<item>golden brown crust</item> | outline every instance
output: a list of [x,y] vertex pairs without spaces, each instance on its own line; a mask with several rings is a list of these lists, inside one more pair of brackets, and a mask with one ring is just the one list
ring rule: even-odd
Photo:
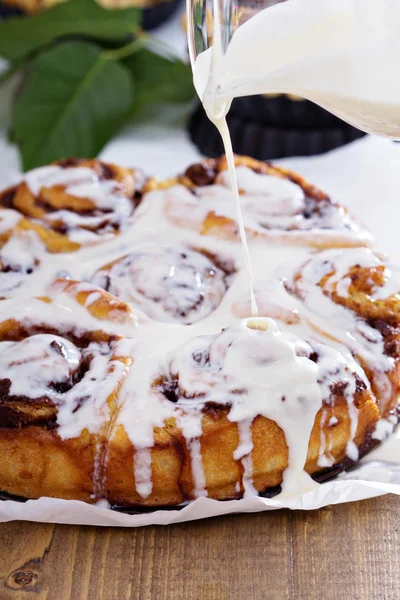
[[[8,493],[34,498],[44,495],[62,498],[73,498],[94,502],[93,470],[96,441],[85,430],[80,437],[61,441],[56,431],[30,426],[17,430],[0,428],[0,450],[8,467],[0,469],[0,489]],[[136,491],[134,474],[135,450],[123,427],[118,425],[107,442],[107,450],[101,472],[104,472],[105,495],[111,504],[122,506],[174,506],[193,498],[193,480],[189,454],[179,431],[173,427],[155,430],[155,444],[151,451],[153,492],[145,501]],[[222,410],[204,416],[203,431],[201,446],[208,496],[215,499],[239,498],[243,495],[241,462],[233,460],[233,452],[237,447],[239,438],[236,424],[229,421]],[[287,466],[288,453],[284,434],[275,422],[259,416],[253,423],[252,432],[254,447],[252,454],[254,472],[253,479],[254,486],[260,493],[281,484],[283,472]],[[337,465],[345,458],[350,426],[346,401],[328,409],[327,424],[332,416],[339,421],[333,426],[325,425],[322,429],[331,445],[331,453]],[[378,418],[376,406],[370,399],[364,399],[360,411],[360,419],[355,441],[358,447],[366,440]],[[321,410],[317,415],[310,441],[306,470],[310,475],[320,472],[322,468],[317,465],[320,443]]]
[[[152,450],[152,476],[153,490],[150,496],[144,500],[136,491],[134,475],[135,451],[122,425],[118,425],[110,439],[105,471],[107,498],[113,504],[121,506],[163,506],[179,504],[188,499],[194,499],[194,486],[190,455],[182,434],[171,421],[164,429],[155,429],[155,444]],[[243,468],[240,460],[234,460],[233,455],[239,443],[238,425],[228,420],[228,409],[205,409],[202,427],[203,432],[200,439],[202,459],[208,497],[219,500],[239,498],[243,495]],[[288,464],[288,449],[282,429],[272,420],[259,416],[254,420],[251,428],[254,448],[251,454],[253,466],[253,484],[259,493],[282,484],[283,473]],[[320,453],[321,432],[325,437],[335,464],[341,463],[345,459],[347,445],[350,438],[350,421],[347,402],[342,394],[337,396],[334,404],[326,404],[317,414],[311,436],[305,470],[313,476],[324,470],[318,464]],[[374,398],[367,390],[358,391],[356,403],[359,411],[359,419],[355,441],[357,447],[361,447],[373,430],[380,415]],[[325,421],[321,426],[322,415]]]
[[28,498],[37,498],[44,496],[59,498],[82,500],[88,502],[95,501],[93,477],[95,466],[96,440],[85,429],[79,437],[68,440],[61,440],[56,431],[37,426],[28,426],[20,429],[9,429],[0,427],[0,451],[2,458],[2,465],[0,469],[0,489],[7,493]]
[[[48,291],[50,295],[54,292],[63,292],[76,300],[79,305],[85,307],[92,316],[101,321],[106,320],[117,323],[135,326],[137,322],[137,319],[129,305],[106,291],[100,289],[96,286],[73,280],[60,278],[55,280],[51,285]],[[94,300],[87,304],[89,296],[95,294]]]
[[157,506],[180,505],[186,498],[180,486],[180,476],[182,465],[182,457],[180,447],[166,429],[155,429],[155,446],[151,449],[152,467],[152,478],[153,486],[151,495],[145,500],[139,495],[136,489],[134,470],[136,450],[130,441],[122,425],[118,425],[109,440],[105,468],[105,487],[106,497],[110,503],[122,506]]

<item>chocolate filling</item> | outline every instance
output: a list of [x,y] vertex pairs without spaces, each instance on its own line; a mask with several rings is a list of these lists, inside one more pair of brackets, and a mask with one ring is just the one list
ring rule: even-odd
[[0,204],[5,208],[13,209],[14,207],[14,199],[16,191],[16,187],[14,187],[1,194],[0,197]]
[[177,403],[180,397],[179,389],[179,385],[177,380],[165,380],[159,383],[157,387],[159,392],[164,395],[165,398],[171,402]]
[[20,429],[25,426],[32,425],[39,426],[45,429],[52,430],[57,427],[56,420],[56,415],[51,417],[32,421],[32,420],[29,414],[15,411],[11,406],[4,406],[0,405],[0,429]]
[[[400,329],[397,325],[398,315],[392,318],[388,314],[388,320],[380,319],[372,319],[370,318],[366,320],[367,324],[371,327],[378,330],[382,335],[384,339],[384,351],[386,355],[395,358],[400,358]],[[390,321],[394,319],[397,321],[393,326]]]
[[210,185],[214,183],[217,175],[217,165],[216,161],[211,161],[208,163],[200,163],[194,164],[188,167],[183,175],[186,177],[195,185],[199,187],[202,187]]
[[65,158],[58,161],[57,164],[62,167],[67,168],[74,167],[78,167],[82,164],[82,159],[75,157],[68,157],[70,158]]
[[[0,428],[7,428],[11,429],[18,428],[33,424],[53,429],[56,425],[56,407],[54,401],[45,396],[37,398],[32,398],[24,396],[10,395],[11,383],[11,379],[0,379]],[[82,380],[90,367],[90,358],[82,359],[81,363],[78,367],[65,381],[50,382],[47,384],[48,388],[53,390],[61,396],[56,400],[62,402],[62,395],[66,393]],[[55,352],[64,355],[64,349],[60,343],[55,340],[50,345]],[[75,413],[89,397],[83,397],[77,401],[74,411]]]

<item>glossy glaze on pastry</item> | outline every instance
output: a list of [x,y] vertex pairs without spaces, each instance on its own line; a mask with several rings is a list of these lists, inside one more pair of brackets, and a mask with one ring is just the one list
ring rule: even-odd
[[[95,502],[102,499],[119,506],[175,506],[204,495],[219,500],[279,491],[289,497],[314,488],[316,478],[355,461],[382,438],[383,423],[395,423],[398,400],[399,365],[398,274],[385,258],[369,248],[370,237],[346,210],[294,173],[243,157],[236,157],[240,193],[253,273],[253,286],[259,317],[252,317],[247,274],[226,179],[226,160],[208,161],[188,168],[183,175],[162,183],[108,165],[107,191],[98,175],[101,163],[79,166],[70,161],[28,174],[22,184],[0,196],[1,292],[0,319],[0,451],[4,459],[0,468],[0,490],[10,494],[34,498],[44,495]],[[34,201],[20,204],[14,200],[27,186]],[[53,214],[61,211],[66,230],[55,230]],[[58,251],[47,242],[52,232],[62,235]],[[97,211],[106,208],[100,228]],[[120,189],[126,173],[131,184]],[[50,199],[51,207],[43,208],[43,198]]]

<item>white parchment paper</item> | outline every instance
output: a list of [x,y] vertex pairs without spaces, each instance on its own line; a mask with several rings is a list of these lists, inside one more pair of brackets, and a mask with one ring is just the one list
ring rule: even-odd
[[[319,508],[327,505],[355,501],[391,493],[400,495],[400,456],[393,456],[393,463],[382,464],[376,460],[366,461],[350,472],[341,475],[333,481],[322,484],[315,490],[290,501],[281,502],[278,495],[274,500],[255,497],[224,502],[201,498],[180,510],[157,511],[146,514],[129,515],[75,501],[42,498],[21,503],[13,501],[0,501],[0,521],[27,520],[44,522],[133,527],[155,524],[163,525],[233,513],[256,512],[285,508],[306,510]],[[373,137],[367,137],[350,145],[318,157],[289,159],[280,162],[296,170],[329,193],[331,197],[346,205],[375,235],[377,246],[392,256],[394,262],[400,261],[400,144]],[[187,137],[183,129],[137,127],[129,129],[107,146],[102,155],[103,159],[126,166],[139,166],[160,178],[173,175],[201,157]],[[17,152],[0,134],[0,187],[14,183],[20,177]],[[400,444],[391,445],[396,455],[400,453]]]

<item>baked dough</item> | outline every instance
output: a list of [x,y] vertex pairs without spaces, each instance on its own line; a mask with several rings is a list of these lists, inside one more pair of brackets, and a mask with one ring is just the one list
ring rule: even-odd
[[295,493],[312,488],[326,476],[354,463],[380,440],[378,423],[384,420],[393,426],[397,420],[399,384],[399,275],[386,259],[370,248],[370,237],[348,212],[321,191],[292,172],[245,157],[236,157],[244,221],[249,240],[259,317],[251,316],[248,273],[243,259],[224,158],[190,166],[183,175],[164,182],[144,178],[139,170],[129,170],[95,161],[68,160],[27,174],[20,184],[0,194],[0,448],[0,492],[25,498],[46,496],[95,502],[102,500],[121,508],[176,506],[204,495],[221,501],[254,494]]

